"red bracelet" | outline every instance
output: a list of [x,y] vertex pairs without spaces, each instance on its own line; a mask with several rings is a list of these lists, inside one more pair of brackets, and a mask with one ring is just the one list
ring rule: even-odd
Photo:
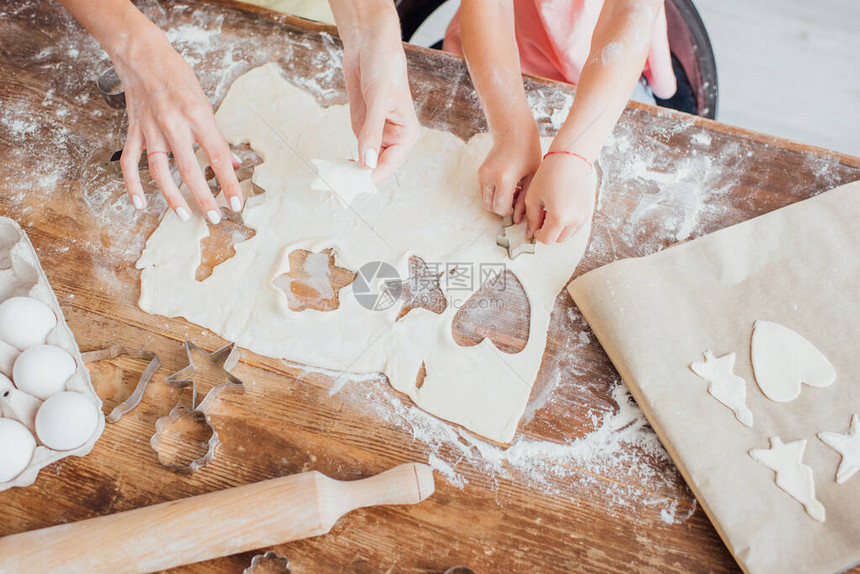
[[572,156],[580,159],[586,163],[590,168],[593,168],[593,163],[583,156],[577,153],[571,151],[563,150],[551,150],[546,153],[543,157],[544,161],[548,156],[555,154],[562,154]]

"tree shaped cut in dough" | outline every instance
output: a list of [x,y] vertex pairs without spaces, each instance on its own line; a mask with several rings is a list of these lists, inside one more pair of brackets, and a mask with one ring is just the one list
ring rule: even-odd
[[840,484],[848,480],[852,476],[860,470],[860,417],[856,412],[852,417],[849,432],[845,434],[830,432],[822,432],[817,435],[823,442],[841,454],[842,458],[837,471],[836,482]]
[[827,358],[810,342],[792,330],[773,322],[757,320],[753,328],[751,346],[751,357],[756,381],[762,392],[771,400],[778,402],[789,402],[797,398],[801,391],[801,383],[816,387],[827,387],[836,380],[836,371]]
[[704,362],[694,362],[689,366],[694,373],[709,382],[708,393],[718,401],[733,411],[738,421],[750,428],[753,424],[753,415],[745,404],[746,394],[746,383],[743,378],[733,373],[736,357],[735,353],[727,354],[717,359],[711,351],[707,351],[704,355]]
[[810,467],[802,463],[806,443],[805,439],[785,443],[778,437],[771,437],[771,449],[753,449],[749,451],[750,456],[757,462],[776,472],[775,482],[777,486],[794,498],[803,506],[809,516],[820,522],[825,522],[825,507],[816,499],[813,473]]
[[217,225],[208,224],[208,235],[200,240],[201,260],[195,274],[196,281],[202,281],[211,276],[215,267],[236,255],[235,246],[255,236],[256,231],[245,226],[239,214],[225,211],[223,220]]

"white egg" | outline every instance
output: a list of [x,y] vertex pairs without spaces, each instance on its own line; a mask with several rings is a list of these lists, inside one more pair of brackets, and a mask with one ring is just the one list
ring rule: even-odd
[[11,380],[7,376],[0,373],[0,396],[7,390],[13,389],[14,386]]
[[20,474],[27,466],[32,458],[36,445],[35,437],[20,423],[10,419],[0,418],[0,483],[10,481]]
[[62,392],[49,397],[43,404],[37,413],[35,423],[37,436],[42,443],[49,448],[60,451],[76,449],[85,443],[92,437],[98,426],[99,419],[97,407],[91,400],[82,394],[75,392]]
[[22,352],[16,360],[13,366],[13,382],[21,390],[43,400],[56,393],[63,391],[68,380],[74,373],[77,367],[74,358],[63,349],[53,345],[38,345],[29,348]]
[[22,350],[37,345],[45,343],[48,335],[57,326],[57,317],[51,308],[44,303],[34,298],[19,296],[8,299],[0,304],[0,339],[12,346]]

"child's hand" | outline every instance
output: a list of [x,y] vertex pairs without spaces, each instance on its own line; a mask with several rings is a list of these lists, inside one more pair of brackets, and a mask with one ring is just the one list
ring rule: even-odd
[[560,155],[549,155],[540,166],[533,178],[525,194],[525,202],[527,221],[527,236],[546,244],[566,241],[575,234],[590,217],[594,204],[594,178],[591,166],[580,158]]
[[[541,163],[541,152],[540,141],[536,127],[532,121],[531,129],[526,133],[510,131],[502,135],[494,135],[494,145],[478,171],[479,189],[484,207],[502,217],[513,213],[516,224],[521,221],[525,210],[523,190],[527,188],[530,180]],[[514,209],[515,198],[517,203]]]

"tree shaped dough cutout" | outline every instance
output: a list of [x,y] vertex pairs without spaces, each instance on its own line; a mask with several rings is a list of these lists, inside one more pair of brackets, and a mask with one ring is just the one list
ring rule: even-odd
[[776,485],[800,503],[810,517],[820,522],[825,522],[825,507],[816,499],[813,473],[810,467],[802,463],[806,443],[805,439],[785,443],[778,437],[772,437],[770,441],[771,445],[770,449],[753,449],[749,451],[750,456],[757,462],[774,471]]
[[860,470],[860,415],[854,413],[852,417],[849,432],[845,434],[830,432],[822,432],[817,435],[823,442],[836,451],[840,453],[842,457],[836,475],[836,482],[842,484]]
[[704,362],[694,362],[689,366],[694,373],[709,382],[708,393],[715,399],[733,411],[738,421],[747,426],[753,426],[753,417],[752,413],[745,404],[746,396],[746,383],[743,378],[733,373],[736,356],[735,352],[716,358],[710,350],[704,354]]
[[318,253],[302,250],[295,250],[288,255],[290,267],[289,271],[276,277],[273,282],[275,287],[283,291],[287,298],[289,308],[293,311],[302,311],[308,309],[323,311],[333,311],[339,307],[339,291],[353,282],[356,276],[355,272],[336,265],[333,249],[327,249]]
[[755,379],[762,392],[771,400],[778,402],[789,402],[797,398],[801,391],[801,384],[816,387],[827,387],[836,380],[836,371],[825,355],[810,342],[792,330],[779,324],[758,319],[754,324],[751,343],[751,356]]

